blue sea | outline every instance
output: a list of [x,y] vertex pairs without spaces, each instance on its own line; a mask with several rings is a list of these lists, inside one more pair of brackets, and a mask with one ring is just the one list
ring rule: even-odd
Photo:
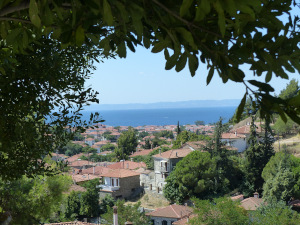
[[[214,107],[208,108],[187,108],[165,109],[142,109],[120,110],[104,110],[98,111],[101,117],[101,118],[105,120],[104,124],[112,126],[134,126],[132,127],[147,125],[175,125],[179,121],[180,125],[195,124],[193,123],[198,120],[206,122],[204,124],[214,123],[218,121],[221,116],[224,119],[223,122],[227,122],[234,114],[236,107]],[[90,113],[94,113],[94,111],[82,111],[83,119],[88,120],[90,115]]]

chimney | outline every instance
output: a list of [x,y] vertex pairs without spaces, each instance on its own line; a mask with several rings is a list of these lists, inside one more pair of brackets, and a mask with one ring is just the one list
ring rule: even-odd
[[235,130],[235,136],[237,136],[237,132]]
[[126,169],[129,169],[129,163],[126,164]]
[[161,149],[159,149],[159,153],[161,156]]
[[95,165],[93,168],[93,174],[95,174]]
[[259,198],[259,193],[257,192],[254,193],[254,198]]
[[176,157],[178,157],[178,153],[176,151]]
[[133,158],[131,158],[131,161],[133,161]]
[[113,225],[118,225],[118,217],[117,210],[117,206],[114,206],[113,209]]

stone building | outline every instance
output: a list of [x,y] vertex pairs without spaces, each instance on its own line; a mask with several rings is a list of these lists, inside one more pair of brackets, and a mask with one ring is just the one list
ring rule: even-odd
[[100,198],[102,198],[106,195],[111,195],[113,198],[118,199],[127,199],[136,194],[136,193],[141,191],[140,182],[140,174],[134,171],[125,169],[117,169],[101,175],[103,184],[101,185],[100,186]]
[[153,155],[154,161],[154,168],[155,174],[154,185],[158,190],[162,190],[162,189],[166,183],[165,180],[170,173],[173,169],[176,164],[191,152],[193,151],[192,149],[188,148],[184,148],[182,149],[175,149],[167,151],[162,153],[160,152],[159,154]]

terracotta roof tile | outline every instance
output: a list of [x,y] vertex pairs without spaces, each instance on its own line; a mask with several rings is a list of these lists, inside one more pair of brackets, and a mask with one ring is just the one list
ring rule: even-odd
[[247,198],[241,201],[241,206],[246,210],[255,210],[263,203],[263,199],[262,198],[250,197],[251,198]]
[[243,134],[233,133],[223,133],[222,135],[222,139],[240,139],[245,138],[247,137]]
[[115,169],[117,170],[113,170],[107,173],[101,175],[101,177],[109,177],[122,178],[126,177],[139,176],[140,174],[134,171],[125,169]]
[[73,179],[75,183],[82,182],[95,179],[99,178],[101,177],[97,175],[87,174],[75,174],[77,175],[72,175],[72,179]]
[[163,208],[159,208],[155,210],[152,212],[146,214],[147,216],[158,217],[174,218],[179,219],[189,216],[193,211],[193,209],[187,206],[186,206],[174,204]]
[[118,162],[107,166],[108,168],[113,169],[125,169],[134,170],[142,167],[146,168],[147,167],[145,163],[143,162],[123,161],[125,162]]
[[89,169],[84,169],[82,170],[82,174],[92,174],[99,175],[110,172],[112,170],[108,168],[103,166],[94,166],[96,167],[87,168]]
[[164,152],[160,154],[153,155],[153,157],[158,158],[167,158],[165,159],[174,158],[182,158],[186,156],[191,152],[192,152],[192,150],[188,148],[183,148],[185,149],[174,149]]

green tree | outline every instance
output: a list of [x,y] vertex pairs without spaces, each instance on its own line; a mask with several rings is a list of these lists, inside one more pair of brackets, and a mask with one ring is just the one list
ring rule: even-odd
[[110,143],[107,144],[102,146],[100,150],[103,152],[104,151],[114,151],[116,147],[116,146]]
[[252,195],[255,191],[261,192],[262,191],[262,187],[264,182],[261,176],[263,170],[266,164],[264,149],[264,145],[258,141],[258,135],[256,131],[256,126],[254,123],[254,118],[253,116],[250,131],[250,135],[247,141],[248,141],[248,147],[246,151],[245,152],[245,161],[244,170],[245,178],[243,184],[243,188],[244,195],[248,196]]
[[152,147],[149,139],[146,139],[145,142],[144,149],[151,149]]
[[283,135],[285,138],[285,135],[291,132],[294,125],[294,123],[288,116],[286,121],[285,121],[281,118],[279,117],[274,124],[273,127],[274,130],[277,135]]
[[[3,45],[0,49],[0,58],[2,71],[0,73],[0,97],[2,100],[0,106],[0,167],[2,179],[12,179],[20,177],[24,174],[31,175],[37,173],[42,174],[46,171],[42,158],[48,154],[59,149],[73,139],[73,131],[81,132],[83,127],[89,124],[80,120],[80,111],[84,105],[90,102],[97,102],[96,95],[91,89],[85,89],[84,84],[90,73],[93,68],[93,61],[98,59],[99,51],[90,49],[86,46],[81,47],[60,49],[60,43],[44,38],[39,39],[40,44],[34,43],[29,45],[26,54],[18,53],[6,55],[7,59],[3,58]],[[73,126],[77,126],[77,129],[65,129]],[[97,118],[92,115],[91,119],[92,121]]]
[[64,216],[65,219],[69,220],[73,220],[77,219],[80,215],[80,195],[83,193],[79,192],[72,191],[67,197],[66,202],[64,205],[65,209]]
[[257,210],[251,212],[250,217],[252,223],[256,225],[275,224],[283,224],[296,225],[300,223],[300,218],[299,214],[295,211],[294,211],[288,206],[283,202],[279,202],[275,202],[260,206]]
[[[118,214],[118,220],[119,224],[125,224],[125,222],[129,221],[133,223],[134,224],[144,225],[148,225],[150,222],[149,218],[145,215],[145,213],[140,210],[141,203],[139,202],[133,205],[124,205],[125,201],[123,199],[122,201],[118,200],[115,205],[117,206]],[[113,220],[113,208],[109,207],[107,211],[102,217],[107,223],[104,224],[112,224]]]
[[262,173],[262,177],[265,182],[263,186],[263,197],[267,202],[288,201],[293,195],[293,188],[296,183],[295,178],[294,180],[294,175],[291,168],[292,166],[291,156],[286,153],[282,152],[277,152],[270,160],[266,165]]
[[233,201],[230,198],[224,197],[220,198],[214,198],[212,201],[208,200],[203,200],[195,199],[193,200],[195,205],[195,211],[194,211],[197,216],[191,218],[189,224],[196,225],[200,224],[215,225],[222,225],[229,224],[236,225],[249,224],[249,218],[246,211],[241,207],[239,206],[239,202]]
[[105,214],[109,208],[111,208],[115,205],[116,201],[114,199],[111,195],[106,195],[102,200],[101,198],[100,209],[100,214]]
[[294,79],[290,80],[289,84],[287,84],[286,88],[281,91],[279,95],[280,98],[284,99],[288,99],[293,97],[297,95],[297,94],[300,89],[300,88],[298,83],[299,82]]
[[216,178],[217,176],[216,163],[214,158],[211,158],[211,155],[207,152],[193,151],[176,164],[175,168],[167,178],[166,181],[167,183],[164,188],[164,196],[172,202],[176,202],[181,203],[185,198],[189,198],[194,196],[204,198],[210,195],[221,193],[228,184],[228,180],[226,179],[217,182]]
[[51,214],[57,211],[63,199],[63,192],[68,190],[71,184],[71,178],[68,176],[62,175],[50,176],[52,177],[44,176],[37,176],[34,178],[28,178],[24,176],[20,179],[8,182],[6,181],[0,180],[0,207],[1,209],[0,216],[7,212],[11,215],[12,219],[11,224],[39,224],[47,220]]
[[136,133],[133,128],[129,128],[128,131],[123,132],[118,139],[117,144],[118,144],[118,148],[114,150],[118,159],[127,159],[128,157],[131,153],[136,151],[136,148],[138,144],[137,139]]

